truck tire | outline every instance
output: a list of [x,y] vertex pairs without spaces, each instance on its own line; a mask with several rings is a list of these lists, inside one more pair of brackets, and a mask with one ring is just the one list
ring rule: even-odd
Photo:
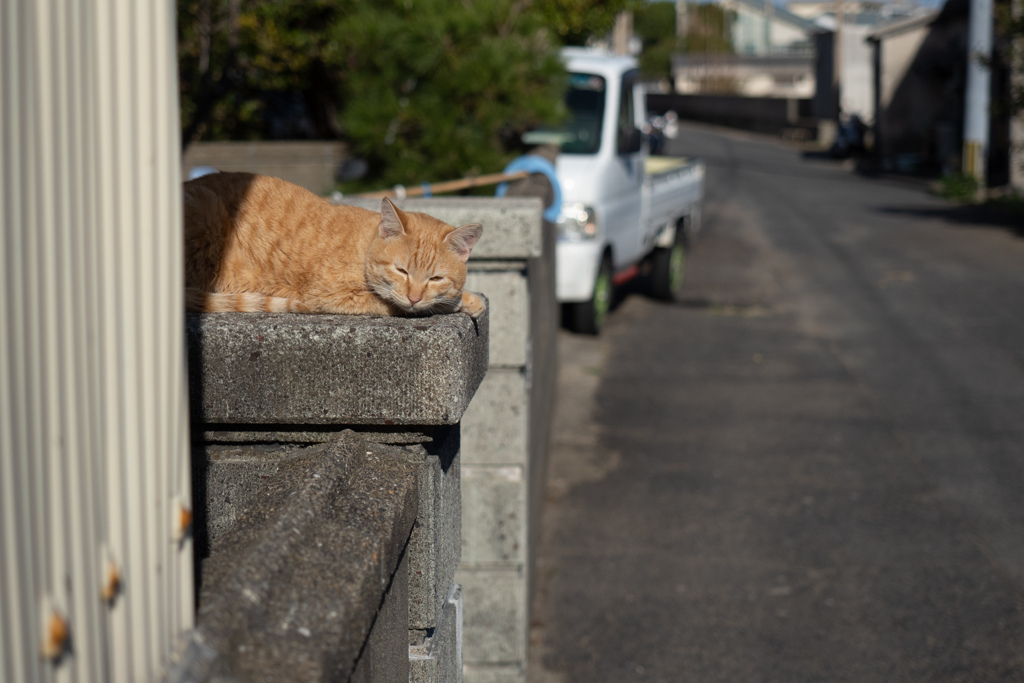
[[675,301],[679,295],[684,280],[686,255],[686,241],[680,225],[675,243],[669,248],[657,248],[652,252],[651,293],[654,298],[666,301]]
[[603,259],[595,281],[593,295],[588,301],[567,304],[567,325],[571,331],[582,334],[596,335],[600,333],[612,305],[614,296],[612,267],[610,258],[606,255]]

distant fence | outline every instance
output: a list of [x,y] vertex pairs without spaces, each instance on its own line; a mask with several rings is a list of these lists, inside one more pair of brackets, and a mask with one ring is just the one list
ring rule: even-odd
[[[677,92],[690,94],[724,92],[734,92],[765,97],[798,98],[814,91],[816,59],[812,49],[803,51],[768,55],[699,54],[673,55],[672,63]],[[718,87],[733,86],[734,90],[711,90],[698,88]],[[753,88],[761,89],[755,92]]]
[[710,123],[760,132],[778,134],[793,129],[815,130],[816,122],[813,118],[813,99],[750,97],[734,95],[700,95],[648,94],[647,99],[648,109],[659,114],[673,110],[683,119]]
[[198,142],[190,144],[186,150],[182,164],[186,176],[193,168],[207,166],[222,171],[245,171],[281,178],[321,195],[328,194],[333,190],[340,167],[349,157],[348,147],[343,143],[332,141],[223,141],[219,142]]

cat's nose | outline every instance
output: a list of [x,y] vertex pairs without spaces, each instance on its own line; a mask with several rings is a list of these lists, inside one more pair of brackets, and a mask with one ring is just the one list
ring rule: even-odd
[[410,304],[414,305],[420,301],[421,301],[422,297],[422,295],[418,296],[415,296],[409,293],[408,297]]

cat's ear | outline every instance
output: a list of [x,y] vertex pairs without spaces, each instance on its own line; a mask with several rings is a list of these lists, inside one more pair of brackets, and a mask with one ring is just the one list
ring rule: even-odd
[[463,263],[468,260],[471,251],[480,238],[482,233],[482,224],[469,224],[454,229],[445,238],[445,240]]
[[385,197],[382,201],[381,208],[381,221],[378,230],[378,236],[383,239],[401,236],[405,231],[402,219],[403,215],[401,211],[395,207],[389,198]]

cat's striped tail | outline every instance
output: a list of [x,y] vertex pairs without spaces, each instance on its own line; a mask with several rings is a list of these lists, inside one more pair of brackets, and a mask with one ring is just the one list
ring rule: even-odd
[[311,310],[304,304],[296,300],[286,298],[269,296],[258,293],[223,293],[207,292],[195,289],[186,288],[186,310],[192,312],[284,312],[307,313]]

